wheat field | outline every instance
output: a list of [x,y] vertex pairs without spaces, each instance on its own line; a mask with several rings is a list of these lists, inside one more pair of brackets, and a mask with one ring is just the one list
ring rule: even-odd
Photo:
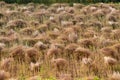
[[73,3],[73,6],[66,3],[55,3],[48,6],[43,4],[27,3],[29,4],[16,4],[18,3],[9,4],[2,1],[0,3],[0,80],[120,80],[120,3],[101,3],[91,4],[87,5],[78,3]]

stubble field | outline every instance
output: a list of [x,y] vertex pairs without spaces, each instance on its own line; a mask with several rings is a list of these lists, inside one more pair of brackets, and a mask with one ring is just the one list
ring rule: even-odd
[[65,3],[59,4],[61,3],[56,3],[48,6],[43,4],[27,3],[29,4],[8,4],[4,2],[0,2],[0,80],[120,80],[120,22],[120,3],[99,3],[86,5],[82,4],[75,3],[71,5]]

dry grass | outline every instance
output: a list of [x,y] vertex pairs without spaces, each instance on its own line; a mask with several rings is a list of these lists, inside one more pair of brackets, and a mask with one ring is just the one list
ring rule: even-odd
[[30,3],[25,5],[21,4],[9,4],[2,2],[0,4],[0,80],[38,80],[36,79],[45,80],[82,80],[80,79],[87,80],[100,80],[98,79],[107,80],[120,80],[120,23],[120,4],[116,4],[110,3],[109,4],[101,3],[87,5],[79,4],[74,3],[72,7],[67,4],[62,4],[58,3],[47,6],[42,4],[38,4]]

